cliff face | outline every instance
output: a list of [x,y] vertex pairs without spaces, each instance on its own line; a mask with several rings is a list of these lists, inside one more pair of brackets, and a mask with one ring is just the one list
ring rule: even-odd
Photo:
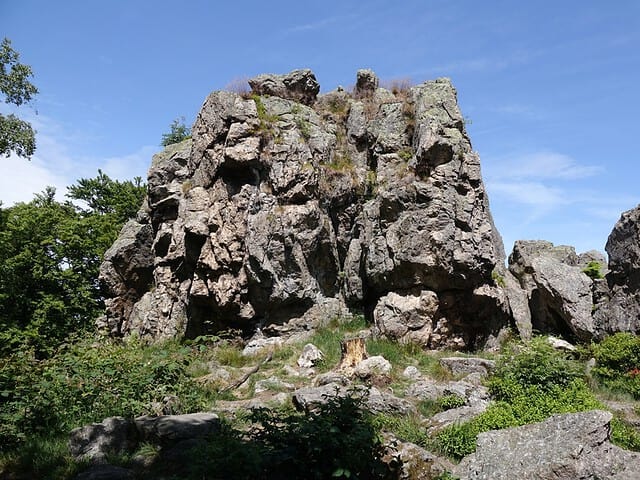
[[148,200],[136,219],[129,222],[106,256],[100,275],[107,297],[107,312],[99,325],[113,334],[135,333],[157,337],[200,334],[236,327],[248,333],[259,330],[272,335],[310,328],[350,309],[363,310],[381,332],[397,339],[408,338],[430,347],[480,346],[493,339],[508,324],[511,316],[504,292],[493,284],[491,272],[505,261],[502,243],[493,223],[481,177],[478,155],[472,151],[452,84],[445,78],[391,91],[379,87],[373,71],[358,71],[357,85],[351,94],[340,89],[318,96],[319,87],[312,72],[303,69],[283,76],[263,75],[251,80],[253,95],[214,91],[206,100],[193,127],[193,138],[154,156],[148,179]]

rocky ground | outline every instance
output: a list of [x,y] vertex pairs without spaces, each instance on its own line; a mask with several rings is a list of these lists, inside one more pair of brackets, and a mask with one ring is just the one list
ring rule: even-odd
[[[492,400],[484,383],[496,364],[497,352],[488,352],[479,357],[441,352],[423,352],[392,342],[372,338],[370,329],[346,331],[342,326],[335,331],[328,329],[309,339],[323,346],[334,345],[327,352],[300,338],[254,340],[236,351],[235,367],[214,362],[198,380],[225,394],[209,412],[172,416],[174,397],[156,406],[158,416],[143,416],[130,420],[116,417],[72,431],[69,446],[75,457],[88,461],[91,466],[76,478],[85,480],[103,478],[180,478],[187,469],[195,448],[219,434],[225,424],[242,425],[247,413],[256,408],[283,409],[292,408],[310,413],[338,396],[355,395],[362,399],[362,407],[381,419],[390,472],[387,478],[410,479],[458,478],[463,479],[505,479],[513,477],[550,479],[633,478],[640,469],[640,455],[612,445],[609,441],[611,413],[604,411],[557,415],[542,423],[483,434],[479,437],[477,451],[458,464],[432,448],[437,434],[450,425],[467,422],[484,412]],[[338,355],[337,344],[344,338],[364,339],[374,355],[363,352],[359,361],[346,361]],[[613,401],[611,406],[634,419],[635,403]],[[575,348],[566,342],[550,339],[558,349]],[[130,459],[117,465],[108,464],[114,455]],[[155,445],[153,449],[140,452],[140,445]]]

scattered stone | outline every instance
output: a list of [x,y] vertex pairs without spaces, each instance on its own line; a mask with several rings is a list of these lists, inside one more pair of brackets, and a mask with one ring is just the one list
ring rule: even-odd
[[434,319],[439,306],[438,297],[433,291],[421,291],[408,295],[402,295],[392,292],[380,298],[374,310],[374,323],[381,334],[398,341],[410,341],[422,345],[429,345],[430,338],[433,331]]
[[495,362],[491,360],[481,358],[469,357],[446,357],[439,360],[440,365],[447,369],[455,375],[460,375],[474,373],[479,373],[483,375],[486,375],[495,369]]
[[548,343],[556,350],[561,350],[569,352],[573,352],[576,351],[576,347],[572,344],[565,340],[554,336],[549,336],[547,339]]
[[138,440],[135,425],[129,420],[122,417],[110,417],[105,419],[100,423],[95,423],[77,428],[71,431],[68,444],[70,452],[75,459],[80,460],[87,460],[93,462],[100,463],[106,461],[107,456],[121,454],[134,448]]
[[321,386],[331,384],[333,383],[342,386],[349,386],[350,382],[349,378],[344,374],[339,372],[331,371],[319,375],[315,378],[313,382],[314,386]]
[[368,392],[365,401],[365,405],[367,409],[374,413],[381,413],[397,415],[408,415],[416,412],[414,405],[410,402],[404,399],[395,396],[389,393],[381,391],[375,387],[371,387]]
[[266,349],[274,349],[282,346],[284,342],[281,337],[268,337],[266,338],[257,338],[249,341],[242,351],[242,356],[254,356]]
[[302,368],[311,368],[315,366],[324,359],[324,354],[319,348],[312,344],[309,343],[304,346],[300,356],[297,361],[297,365]]
[[372,356],[361,361],[354,367],[354,374],[361,378],[367,378],[378,375],[387,375],[391,373],[392,367],[391,363],[382,356]]
[[295,386],[289,383],[283,381],[275,376],[270,377],[256,382],[254,388],[255,393],[258,394],[262,393],[266,391],[273,391],[284,390],[291,391],[295,389]]
[[414,366],[407,366],[404,370],[402,374],[405,378],[412,380],[418,380],[422,375],[418,368]]

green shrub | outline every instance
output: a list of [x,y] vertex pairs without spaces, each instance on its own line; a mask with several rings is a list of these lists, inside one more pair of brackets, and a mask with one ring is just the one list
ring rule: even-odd
[[592,345],[592,352],[596,362],[596,366],[592,372],[603,386],[612,390],[631,394],[635,399],[640,399],[640,337],[629,333],[617,333],[604,339],[601,343]]
[[448,410],[461,407],[467,403],[465,398],[455,394],[450,394],[442,397],[438,398],[437,402],[442,410]]
[[605,278],[601,271],[601,264],[596,261],[590,261],[587,265],[582,271],[588,276],[593,279],[600,279]]
[[213,393],[196,383],[189,375],[189,365],[205,354],[174,341],[149,346],[135,340],[125,343],[93,343],[89,339],[65,346],[52,358],[38,361],[31,351],[20,351],[5,359],[0,369],[0,451],[17,448],[32,436],[45,435],[52,436],[82,425],[116,415],[130,417],[152,412],[152,404],[172,395],[178,396],[179,403],[175,405],[176,413],[194,412],[209,406],[214,399]]

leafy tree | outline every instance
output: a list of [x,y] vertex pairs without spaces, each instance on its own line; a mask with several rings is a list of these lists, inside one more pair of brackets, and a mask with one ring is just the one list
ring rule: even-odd
[[[5,103],[12,104],[19,106],[25,103],[29,103],[38,90],[28,79],[32,76],[32,70],[30,66],[19,63],[19,54],[12,49],[10,40],[5,37],[0,47],[0,91],[5,97]],[[0,113],[0,154],[8,156],[13,152],[22,157],[29,158],[35,152],[35,132],[29,123],[12,114],[5,116]]]
[[144,195],[144,188],[138,179],[133,182],[115,182],[100,171],[96,179],[82,179],[70,189],[69,198],[85,201],[90,207],[84,209],[68,201],[62,202],[55,201],[55,190],[49,187],[28,203],[22,203],[0,211],[0,355],[5,355],[21,345],[31,345],[39,356],[46,356],[71,333],[89,328],[93,320],[104,307],[97,280],[101,261],[104,253],[114,241],[122,225],[139,207]]
[[181,117],[175,119],[170,126],[170,132],[162,135],[161,145],[166,147],[166,146],[183,141],[191,136],[191,129],[184,124],[185,118]]

